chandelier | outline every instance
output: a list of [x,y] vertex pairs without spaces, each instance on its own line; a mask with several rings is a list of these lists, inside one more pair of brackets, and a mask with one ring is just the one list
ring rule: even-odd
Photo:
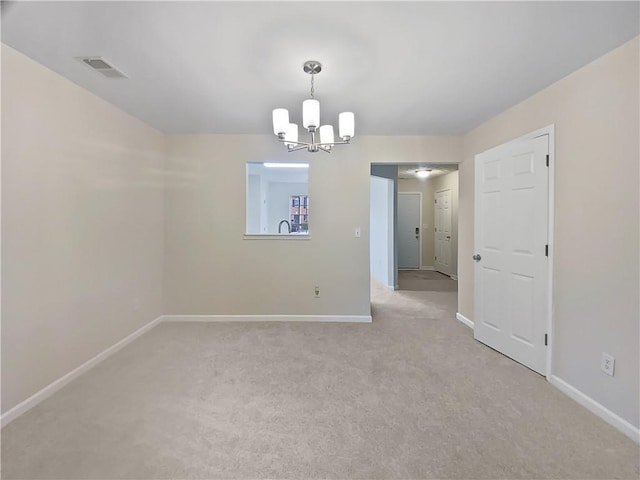
[[303,126],[310,134],[310,142],[298,141],[298,125],[289,121],[289,111],[283,108],[273,109],[273,129],[279,140],[284,143],[289,152],[305,149],[314,153],[320,150],[330,154],[333,146],[339,144],[349,144],[354,134],[354,112],[343,112],[339,114],[339,137],[343,140],[335,141],[333,125],[320,125],[320,102],[314,98],[314,76],[320,72],[322,68],[321,63],[316,61],[306,61],[303,66],[304,72],[311,75],[310,99],[303,101]]

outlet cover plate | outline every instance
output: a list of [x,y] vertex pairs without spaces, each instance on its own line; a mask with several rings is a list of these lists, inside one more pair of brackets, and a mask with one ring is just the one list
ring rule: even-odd
[[603,353],[601,363],[601,369],[606,375],[614,376],[615,362],[615,358],[607,353]]

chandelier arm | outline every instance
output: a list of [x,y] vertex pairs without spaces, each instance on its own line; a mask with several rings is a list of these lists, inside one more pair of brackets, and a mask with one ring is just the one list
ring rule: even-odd
[[293,147],[288,147],[288,152],[292,152],[300,150],[306,149],[310,148],[306,145],[299,145],[301,146]]
[[336,141],[338,142],[324,143],[317,143],[314,145],[321,146],[328,146],[330,147],[334,145],[350,144],[350,142],[344,141]]
[[303,146],[307,147],[313,145],[312,143],[303,142],[299,141],[287,140],[283,139],[279,139],[280,143],[294,144],[297,146]]
[[318,149],[330,154],[331,152],[330,148],[325,147],[320,145],[321,144],[317,144]]

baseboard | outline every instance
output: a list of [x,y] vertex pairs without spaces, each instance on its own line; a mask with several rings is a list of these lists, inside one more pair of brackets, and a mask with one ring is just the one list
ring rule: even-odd
[[82,364],[63,376],[48,385],[25,400],[10,409],[0,416],[0,428],[4,428],[8,424],[49,397],[80,376],[118,351],[154,327],[160,322],[162,317],[159,317],[148,323],[107,349]]
[[458,312],[457,314],[456,312],[456,318],[461,322],[468,327],[472,329],[474,328],[474,322]]
[[327,322],[350,323],[371,323],[372,319],[371,315],[163,315],[161,318],[163,322]]
[[624,434],[635,442],[640,444],[640,429],[634,426],[593,399],[563,380],[551,374],[548,379],[551,384],[578,403]]
[[433,271],[436,269],[432,266],[421,266],[420,269],[421,270]]

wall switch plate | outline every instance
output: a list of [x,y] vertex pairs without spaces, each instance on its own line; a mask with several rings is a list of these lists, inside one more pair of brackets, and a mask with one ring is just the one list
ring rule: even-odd
[[320,287],[316,285],[314,288],[314,290],[315,298],[319,298],[320,291]]
[[606,375],[614,376],[615,358],[607,353],[603,353],[601,363],[601,369]]
[[361,236],[361,231],[360,227],[355,227],[354,232],[355,238],[360,238]]

